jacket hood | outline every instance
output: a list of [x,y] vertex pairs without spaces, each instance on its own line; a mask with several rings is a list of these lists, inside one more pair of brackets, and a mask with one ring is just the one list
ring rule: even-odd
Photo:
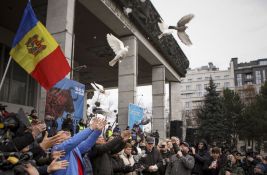
[[203,143],[204,145],[203,151],[204,150],[208,150],[208,145],[206,140],[205,139],[201,139],[196,145],[196,149],[198,150],[198,145],[199,143]]

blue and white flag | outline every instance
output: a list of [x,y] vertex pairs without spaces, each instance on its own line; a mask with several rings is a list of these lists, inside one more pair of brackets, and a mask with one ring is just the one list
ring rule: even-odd
[[[133,104],[129,104],[128,109],[128,125],[130,128],[131,129],[132,129],[134,124],[140,124],[144,116],[144,109],[141,107],[137,105]],[[143,127],[141,126],[140,126],[141,128]]]

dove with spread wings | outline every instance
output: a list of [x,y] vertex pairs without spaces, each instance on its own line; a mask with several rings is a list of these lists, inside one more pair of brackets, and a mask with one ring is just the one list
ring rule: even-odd
[[129,48],[128,46],[124,46],[123,42],[111,34],[107,34],[107,41],[110,46],[116,55],[114,59],[112,59],[109,63],[109,65],[113,67],[118,61],[121,62],[121,60],[125,57],[127,53]]
[[184,16],[178,21],[177,26],[170,26],[168,27],[164,22],[158,23],[159,28],[162,33],[162,34],[159,35],[159,39],[164,36],[172,34],[173,30],[177,30],[177,34],[182,43],[183,43],[188,46],[192,45],[192,43],[189,37],[186,33],[185,31],[188,27],[185,25],[188,23],[192,20],[194,16],[193,14],[189,14]]
[[94,90],[99,92],[103,94],[105,94],[105,90],[103,86],[94,82],[90,84],[92,85],[91,86],[95,89]]

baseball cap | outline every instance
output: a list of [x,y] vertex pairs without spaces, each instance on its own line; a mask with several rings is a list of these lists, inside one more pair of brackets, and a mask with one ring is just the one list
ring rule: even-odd
[[150,144],[154,144],[155,142],[154,138],[152,137],[147,137],[146,140],[147,143]]
[[190,147],[188,143],[186,142],[181,142],[180,145],[185,145],[186,147]]

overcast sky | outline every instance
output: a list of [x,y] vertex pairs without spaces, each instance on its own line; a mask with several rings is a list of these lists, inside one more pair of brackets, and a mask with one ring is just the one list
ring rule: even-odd
[[[157,10],[165,22],[169,25],[175,25],[180,18],[187,14],[192,13],[196,16],[188,25],[187,32],[193,44],[191,47],[184,46],[179,40],[175,33],[174,36],[190,61],[190,67],[194,68],[209,64],[207,62],[212,62],[221,69],[227,69],[231,58],[234,57],[239,57],[239,62],[243,62],[263,58],[267,58],[267,0],[151,0]],[[137,103],[142,106],[147,107],[151,107],[152,101],[151,86],[137,88]],[[117,108],[118,92],[117,90],[111,90],[110,98],[113,102],[113,108]],[[166,88],[166,95],[168,95],[168,85]]]
[[229,66],[229,62],[232,57],[238,57],[240,62],[245,62],[256,59],[267,58],[267,0],[151,0],[157,10],[167,25],[176,25],[177,21],[183,16],[192,12],[196,17],[188,24],[187,32],[193,44],[191,47],[184,46],[178,39],[179,38],[175,35],[176,39],[189,60],[191,68],[199,67],[210,62],[212,62],[221,69],[225,69]]

